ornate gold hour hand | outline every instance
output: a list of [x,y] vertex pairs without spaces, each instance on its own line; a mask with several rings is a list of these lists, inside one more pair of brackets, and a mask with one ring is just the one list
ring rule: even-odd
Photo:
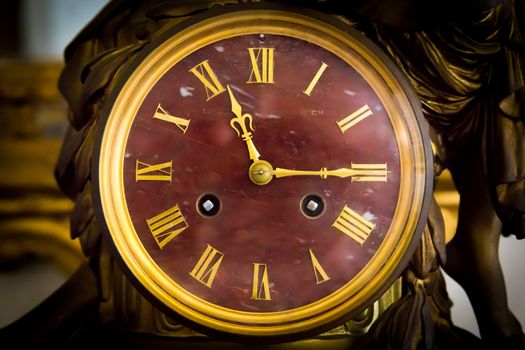
[[254,131],[253,124],[253,117],[247,113],[243,114],[241,105],[238,102],[234,96],[228,84],[227,89],[230,97],[231,103],[231,109],[235,116],[230,120],[230,125],[237,133],[238,137],[241,137],[246,143],[248,150],[250,159],[255,162],[259,160],[260,155],[255,146],[252,140],[253,136],[251,132]]
[[322,179],[326,179],[330,176],[344,178],[351,177],[351,182],[360,182],[364,181],[375,182],[387,182],[387,176],[388,172],[386,163],[364,164],[351,163],[351,168],[341,168],[333,170],[329,170],[324,167],[319,170],[295,170],[279,168],[275,168],[267,161],[261,160],[253,163],[249,170],[249,176],[252,181],[259,185],[264,185],[270,182],[274,178],[280,178],[294,176],[318,176]]

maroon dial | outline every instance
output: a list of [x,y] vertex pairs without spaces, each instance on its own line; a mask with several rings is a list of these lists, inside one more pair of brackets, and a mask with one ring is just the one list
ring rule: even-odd
[[417,108],[404,84],[380,55],[352,31],[346,32],[318,20],[284,11],[244,11],[218,16],[164,38],[137,62],[117,92],[104,130],[99,158],[99,189],[103,215],[112,240],[134,280],[161,306],[207,327],[232,333],[262,336],[307,332],[334,323],[359,311],[375,300],[401,271],[417,241],[425,212],[430,175],[428,143],[421,131]]
[[[399,155],[394,132],[383,104],[368,83],[345,61],[324,49],[300,39],[276,35],[259,35],[253,34],[224,39],[200,49],[184,58],[165,73],[146,96],[135,118],[128,137],[124,167],[124,187],[130,215],[144,248],[171,279],[192,293],[214,304],[242,311],[281,311],[306,305],[329,295],[354,278],[373,256],[382,241],[394,215],[399,189]],[[353,168],[360,164],[364,170],[351,177],[304,175],[275,178],[261,187],[250,180],[248,169],[252,163],[239,124],[229,124],[234,115],[227,86],[245,114],[252,116],[251,125],[247,119],[239,121],[250,132],[261,158],[278,168],[309,170]],[[174,119],[154,117],[156,113],[180,117],[179,126]],[[304,92],[317,77],[309,94]],[[216,214],[207,212],[220,206]]]

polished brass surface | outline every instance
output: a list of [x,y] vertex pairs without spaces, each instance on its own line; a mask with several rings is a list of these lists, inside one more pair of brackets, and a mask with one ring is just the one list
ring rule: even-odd
[[269,162],[262,160],[258,160],[253,162],[248,171],[248,176],[252,182],[258,185],[264,185],[268,184],[272,180],[274,175],[274,171],[272,166]]
[[441,209],[444,218],[445,226],[445,238],[446,244],[452,240],[456,233],[458,217],[458,211],[460,196],[456,189],[449,170],[444,170],[437,179],[437,182],[435,192],[435,198]]

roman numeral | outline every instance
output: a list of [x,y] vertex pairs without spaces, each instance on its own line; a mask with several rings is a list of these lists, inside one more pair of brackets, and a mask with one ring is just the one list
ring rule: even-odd
[[322,63],[321,67],[320,67],[312,80],[306,90],[303,91],[303,93],[309,96],[310,96],[312,91],[321,77],[324,72],[328,66],[326,63],[322,62]]
[[330,278],[324,270],[320,264],[318,260],[311,249],[309,249],[310,256],[315,276],[316,282],[316,284],[319,284],[329,280]]
[[211,288],[214,279],[224,256],[224,254],[219,251],[211,246],[208,243],[204,252],[190,273],[190,275],[203,284],[210,288]]
[[170,241],[183,231],[189,226],[185,220],[179,208],[178,203],[176,205],[158,215],[146,220],[148,226],[152,235],[161,249]]
[[351,168],[355,171],[351,178],[351,182],[387,182],[387,173],[388,175],[387,167],[387,163],[367,164],[363,164],[351,163]]
[[136,182],[141,181],[172,181],[172,161],[167,162],[159,164],[151,165],[141,162],[137,158],[136,163]]
[[223,87],[209,64],[208,60],[205,60],[189,70],[192,73],[197,77],[204,86],[207,97],[207,101],[225,91],[224,87]]
[[271,300],[270,292],[269,288],[268,271],[266,264],[257,263],[253,263],[254,267],[253,272],[253,282],[251,299],[258,300]]
[[175,124],[178,128],[182,130],[182,131],[184,135],[189,126],[190,122],[190,120],[170,115],[164,108],[163,109],[160,103],[159,103],[156,110],[154,115],[153,118],[162,120]]
[[338,217],[332,225],[335,228],[344,233],[357,242],[361,245],[364,243],[375,226],[376,225],[368,221],[363,217],[358,214],[354,211],[349,208],[345,205],[345,206]]
[[342,133],[346,132],[349,129],[364,119],[372,115],[373,114],[368,105],[366,103],[364,106],[360,108],[356,111],[343,119],[339,121],[337,121],[337,125],[338,125]]
[[246,83],[274,83],[274,48],[248,48],[252,69],[249,79]]

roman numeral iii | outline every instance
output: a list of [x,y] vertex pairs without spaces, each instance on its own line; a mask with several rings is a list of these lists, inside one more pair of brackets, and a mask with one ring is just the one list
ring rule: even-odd
[[354,170],[354,175],[352,175],[351,182],[387,182],[387,173],[388,175],[387,167],[387,163],[376,163],[378,164],[369,163],[365,164],[351,163],[351,169]]
[[152,165],[142,162],[140,162],[137,158],[136,163],[136,182],[141,181],[172,181],[172,161],[167,162],[159,164]]
[[344,133],[349,129],[366,118],[372,115],[374,115],[373,114],[368,105],[366,104],[353,113],[339,121],[337,121],[337,125],[338,125],[342,133]]
[[251,73],[247,82],[248,83],[268,83],[270,84],[274,83],[274,48],[248,48],[250,60],[252,68]]
[[160,103],[159,103],[156,110],[154,115],[153,118],[166,121],[175,124],[178,128],[182,130],[183,134],[185,134],[189,126],[190,122],[190,120],[170,115],[164,108],[163,109]]
[[209,64],[208,60],[205,60],[197,65],[191,69],[189,71],[195,75],[204,86],[207,98],[207,101],[225,91],[225,89],[220,82]]
[[346,204],[339,216],[337,218],[331,226],[335,228],[347,235],[353,239],[361,245],[365,242],[368,237],[375,226],[375,224],[367,220],[351,209],[350,209]]
[[190,273],[191,276],[203,284],[210,288],[216,275],[224,256],[225,255],[213,247],[208,244],[204,252]]
[[158,245],[161,249],[170,241],[186,229],[188,225],[180,210],[180,209],[177,203],[176,205],[158,215],[146,220],[148,226],[150,231]]
[[258,300],[271,300],[270,292],[269,288],[268,269],[266,264],[257,263],[253,263],[253,281],[251,299]]

